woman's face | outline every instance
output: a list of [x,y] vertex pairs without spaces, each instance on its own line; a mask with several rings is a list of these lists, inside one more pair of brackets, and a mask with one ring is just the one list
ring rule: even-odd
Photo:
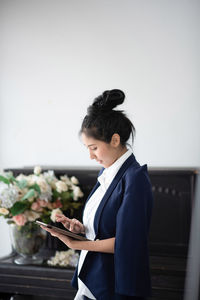
[[94,159],[99,163],[105,168],[107,168],[110,166],[118,159],[119,155],[119,148],[117,144],[114,142],[113,144],[113,138],[110,143],[106,143],[102,141],[86,136],[83,132],[81,136],[82,138],[83,144],[88,148],[90,157],[92,159]]

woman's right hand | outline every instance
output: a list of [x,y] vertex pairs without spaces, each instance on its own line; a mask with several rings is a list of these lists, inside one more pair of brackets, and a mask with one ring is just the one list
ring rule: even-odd
[[85,228],[83,224],[81,222],[74,218],[72,219],[68,218],[62,214],[61,216],[61,214],[57,214],[56,217],[56,222],[61,222],[65,228],[77,234],[81,234],[80,233],[84,234],[85,232]]

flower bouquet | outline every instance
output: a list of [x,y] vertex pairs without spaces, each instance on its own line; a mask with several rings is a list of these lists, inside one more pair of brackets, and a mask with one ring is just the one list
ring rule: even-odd
[[6,172],[0,175],[0,215],[7,219],[9,225],[11,223],[11,237],[12,243],[17,253],[25,256],[29,255],[31,256],[39,251],[40,248],[44,241],[44,233],[38,225],[34,224],[36,220],[40,220],[46,223],[55,222],[56,220],[56,214],[62,213],[68,210],[73,215],[74,210],[78,209],[83,204],[79,201],[83,194],[80,188],[78,179],[74,176],[70,178],[66,175],[57,178],[52,170],[42,172],[41,168],[38,165],[34,170],[32,174],[28,175],[21,174],[16,177],[13,176],[12,172]]
[[42,172],[41,167],[35,167],[33,174],[27,175],[20,174],[15,178],[11,172],[7,172],[1,175],[0,176],[0,216],[8,218],[10,223],[15,223],[20,226],[24,225],[28,222],[33,222],[38,219],[42,220],[44,222],[48,223],[51,221],[55,222],[55,215],[64,211],[70,210],[72,214],[74,210],[79,208],[81,205],[79,198],[83,197],[83,193],[80,189],[78,179],[74,176],[70,178],[66,175],[57,178],[53,171]]
[[66,251],[56,251],[55,255],[48,260],[47,263],[47,264],[51,266],[68,267],[72,267],[72,268],[76,267],[78,263],[79,255],[78,253],[71,249],[70,249]]

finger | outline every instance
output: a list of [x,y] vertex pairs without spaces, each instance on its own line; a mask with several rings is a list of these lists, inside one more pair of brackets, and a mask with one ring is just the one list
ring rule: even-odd
[[56,215],[56,220],[58,221],[65,220],[65,216],[61,215]]
[[56,213],[56,216],[60,217],[64,216],[64,215],[60,213]]
[[56,219],[56,221],[61,223],[66,229],[70,230],[71,219],[70,219],[66,217],[62,218],[63,219],[59,218],[61,219]]
[[51,232],[51,229],[45,226],[40,225],[40,227],[46,231]]
[[70,231],[74,231],[75,229],[77,219],[76,221],[76,219],[72,219],[70,223]]
[[64,224],[70,221],[70,219],[69,219],[64,216],[56,216],[56,222],[62,222],[60,223]]
[[59,221],[64,225],[62,226],[64,226],[69,229],[71,221],[72,220],[66,217],[64,217],[64,218]]
[[79,231],[80,232],[84,232],[85,230],[84,226],[80,221],[76,220],[75,225],[75,226]]
[[80,231],[78,232],[82,231],[83,226],[82,223],[80,223],[77,219],[74,226],[76,229],[76,230]]
[[83,229],[84,227],[81,222],[80,222],[76,219],[72,219],[70,223],[70,225],[69,230],[76,233],[80,233]]
[[73,219],[73,221],[71,223],[71,229],[70,230],[74,232],[79,233],[83,230],[84,226],[79,221],[75,219]]
[[69,230],[70,228],[70,222],[69,222],[65,221],[67,222],[62,222],[63,226],[67,229]]
[[56,236],[57,236],[57,234],[54,230],[49,228],[45,226],[40,225],[40,227],[51,234],[51,235]]
[[68,218],[63,215],[62,216],[58,216],[58,218],[56,215],[56,221],[59,222],[63,223],[68,222],[70,222],[72,220]]

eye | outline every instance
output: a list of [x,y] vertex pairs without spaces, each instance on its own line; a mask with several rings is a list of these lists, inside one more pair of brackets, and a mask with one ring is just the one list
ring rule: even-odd
[[92,147],[91,150],[93,151],[97,150],[97,147]]

